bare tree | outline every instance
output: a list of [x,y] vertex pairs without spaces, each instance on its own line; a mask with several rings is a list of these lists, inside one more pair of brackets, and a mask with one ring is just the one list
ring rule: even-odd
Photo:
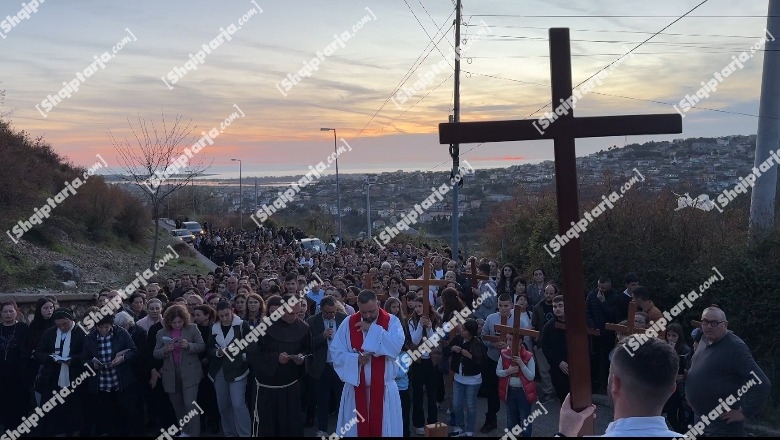
[[[150,269],[154,269],[158,247],[159,235],[159,216],[163,202],[172,194],[187,185],[194,177],[203,173],[210,165],[204,165],[204,156],[199,156],[196,161],[192,153],[198,153],[203,144],[198,148],[197,137],[191,133],[198,127],[192,125],[192,121],[182,122],[183,117],[178,114],[172,124],[166,122],[165,114],[162,112],[162,129],[160,132],[153,121],[149,124],[138,115],[138,125],[134,126],[128,117],[128,124],[135,142],[131,142],[126,138],[117,140],[109,129],[109,138],[116,151],[120,162],[125,171],[122,176],[125,180],[138,186],[148,197],[152,210],[152,217],[154,221],[154,237],[153,248],[150,260]],[[183,173],[182,167],[188,168],[189,173]],[[166,185],[161,184],[165,179]],[[175,175],[172,171],[178,171]]]

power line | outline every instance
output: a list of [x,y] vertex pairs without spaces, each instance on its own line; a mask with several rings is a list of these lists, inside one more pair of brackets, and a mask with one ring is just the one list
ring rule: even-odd
[[[427,58],[432,53],[433,49],[432,47],[421,61],[420,59],[428,48],[431,43],[428,43],[425,48],[424,48],[396,86],[379,108],[369,120],[358,132],[351,140],[354,144],[360,139],[360,135],[366,128],[376,117],[383,108],[385,107],[392,97],[416,70]],[[455,11],[453,10],[442,25],[438,30],[437,33],[448,23],[450,18]],[[442,38],[445,37],[449,29],[446,32],[442,34]]]
[[434,45],[435,49],[440,53],[450,67],[454,69],[454,66],[451,65],[447,59],[447,57],[443,54],[439,48],[437,43],[434,43],[434,39],[428,33],[424,26],[419,19],[416,14],[408,3],[407,0],[403,0],[418,23],[430,40]]
[[[758,36],[745,36],[723,35],[697,34],[671,33],[663,32],[658,35],[678,36],[716,38],[737,38],[750,39],[761,38]],[[604,30],[582,29],[569,29],[573,32],[583,32],[606,33],[618,33],[641,34],[653,34],[653,32],[622,30]],[[548,27],[522,26],[508,25],[489,25],[490,27],[505,28],[529,29],[536,30],[547,30],[550,28]],[[471,27],[476,25],[465,24],[465,26]]]
[[[660,30],[653,34],[645,40],[614,61],[610,63],[574,87],[577,87],[595,76],[602,71],[606,69],[624,57],[630,54],[656,36],[661,34],[665,30],[673,25],[707,2],[709,0],[704,0],[688,11],[671,22]],[[552,104],[548,103],[523,118],[527,119],[541,110]],[[485,144],[483,142],[470,149],[463,153],[464,155]]]
[[[470,14],[474,17],[499,17],[522,18],[644,18],[682,18],[675,15],[526,15],[504,14]],[[695,16],[689,16],[686,18],[759,18],[776,17],[771,15],[699,15]],[[687,13],[682,16],[687,17]],[[698,7],[697,5],[694,9]]]

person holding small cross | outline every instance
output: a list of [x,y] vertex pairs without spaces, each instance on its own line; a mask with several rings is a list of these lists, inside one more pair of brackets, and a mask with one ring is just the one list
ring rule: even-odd
[[[509,346],[501,351],[500,361],[496,368],[496,374],[499,379],[498,386],[498,393],[500,398],[506,405],[507,428],[510,433],[516,425],[522,426],[522,421],[527,419],[531,415],[532,406],[537,400],[536,385],[534,381],[535,373],[535,362],[533,353],[526,348],[524,343],[520,347],[520,352],[513,357],[511,346],[514,337],[511,333],[506,336]],[[529,423],[523,432],[523,436],[530,437],[532,432],[532,424]]]

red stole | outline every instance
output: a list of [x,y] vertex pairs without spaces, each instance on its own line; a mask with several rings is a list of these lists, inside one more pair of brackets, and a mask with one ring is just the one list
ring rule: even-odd
[[[360,384],[355,388],[355,399],[356,409],[359,414],[358,437],[382,437],[383,408],[385,365],[385,356],[371,358],[370,364],[371,368],[370,401],[371,406],[369,411],[366,390],[365,365],[361,370]],[[363,332],[355,325],[363,319],[359,313],[354,313],[349,320],[350,337],[352,348],[361,353],[364,339]],[[379,307],[379,315],[376,321],[383,329],[388,330],[391,315]]]

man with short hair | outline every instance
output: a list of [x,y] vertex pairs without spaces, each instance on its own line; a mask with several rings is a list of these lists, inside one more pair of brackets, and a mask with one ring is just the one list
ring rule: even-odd
[[[728,322],[725,314],[720,308],[711,306],[702,311],[701,324],[704,335],[698,348],[693,355],[685,386],[686,395],[695,415],[694,420],[702,420],[694,427],[708,436],[744,436],[744,421],[749,418],[754,418],[758,412],[766,403],[771,390],[771,382],[756,362],[744,341],[727,328]],[[707,417],[715,411],[720,415],[713,420]],[[747,391],[743,391],[745,386],[749,386]]]
[[246,393],[249,370],[245,354],[233,355],[231,359],[227,354],[227,347],[235,340],[242,340],[252,331],[248,323],[233,314],[233,309],[230,303],[226,301],[221,301],[216,305],[218,322],[214,323],[205,349],[209,359],[208,377],[214,384],[223,433],[227,437],[249,437],[251,433],[251,418],[246,402]]
[[237,293],[238,285],[238,278],[232,274],[227,280],[225,284],[226,289],[219,295],[228,300],[232,301],[234,297]]
[[558,295],[553,298],[553,312],[556,318],[546,323],[542,331],[540,341],[540,345],[548,363],[551,381],[558,399],[563,402],[569,392],[569,375],[568,352],[567,348],[565,330],[555,327],[556,322],[565,323],[564,296]]
[[[359,312],[352,315],[337,329],[330,347],[335,370],[344,384],[340,405],[337,426],[347,428],[338,435],[366,437],[400,437],[403,433],[403,425],[400,395],[395,380],[399,366],[395,361],[401,353],[405,338],[402,325],[399,319],[380,308],[375,293],[369,290],[364,290],[358,296]],[[356,417],[360,418],[357,424],[350,422]]]
[[332,396],[337,396],[336,402],[340,400],[343,384],[333,367],[333,359],[329,348],[336,330],[348,315],[338,312],[335,299],[331,296],[321,298],[319,305],[320,312],[309,318],[307,322],[311,330],[314,355],[307,359],[308,373],[315,382],[317,426],[318,430],[316,437],[328,437],[328,427],[329,403]]
[[[537,331],[542,332],[547,323],[555,320],[553,310],[553,300],[559,293],[558,287],[553,284],[547,284],[543,289],[544,299],[537,304],[533,309],[532,314],[532,326]],[[533,347],[539,372],[539,400],[542,402],[547,402],[553,399],[555,391],[551,379],[550,373],[551,367],[540,344]]]
[[[500,401],[498,393],[498,378],[496,374],[496,367],[500,357],[500,352],[507,347],[506,342],[494,342],[485,340],[484,343],[487,349],[487,357],[483,363],[482,376],[483,380],[482,384],[487,396],[487,410],[484,424],[480,431],[481,433],[486,434],[497,428],[497,414],[500,409]],[[503,294],[498,297],[498,312],[491,314],[486,318],[482,328],[482,336],[496,336],[495,325],[501,325],[501,317],[506,317],[506,326],[512,326],[514,317],[512,311],[513,307],[511,295]]]
[[[636,335],[631,335],[621,344],[626,344],[637,338],[634,343],[640,347],[631,353],[621,345],[615,348],[609,376],[608,393],[614,409],[614,421],[610,423],[603,437],[627,437],[631,436],[650,437],[683,438],[684,434],[669,430],[662,414],[664,404],[675,391],[679,359],[673,348],[666,342],[653,338],[642,344]],[[586,419],[594,415],[595,404],[578,413],[571,408],[570,395],[567,395],[560,410],[559,425],[560,436],[576,437]]]
[[629,305],[633,298],[633,292],[640,284],[640,277],[634,272],[630,272],[625,276],[624,281],[625,289],[622,295],[619,295],[617,303],[618,303],[617,311],[616,322],[620,322],[627,319],[628,313]]
[[599,278],[597,288],[588,294],[586,301],[587,324],[589,328],[599,330],[600,335],[589,337],[593,343],[591,355],[591,373],[594,383],[594,391],[598,393],[606,392],[609,364],[609,354],[614,347],[616,340],[615,332],[606,330],[606,323],[615,323],[620,322],[616,319],[618,294],[612,288],[612,283],[610,278],[604,275]]

